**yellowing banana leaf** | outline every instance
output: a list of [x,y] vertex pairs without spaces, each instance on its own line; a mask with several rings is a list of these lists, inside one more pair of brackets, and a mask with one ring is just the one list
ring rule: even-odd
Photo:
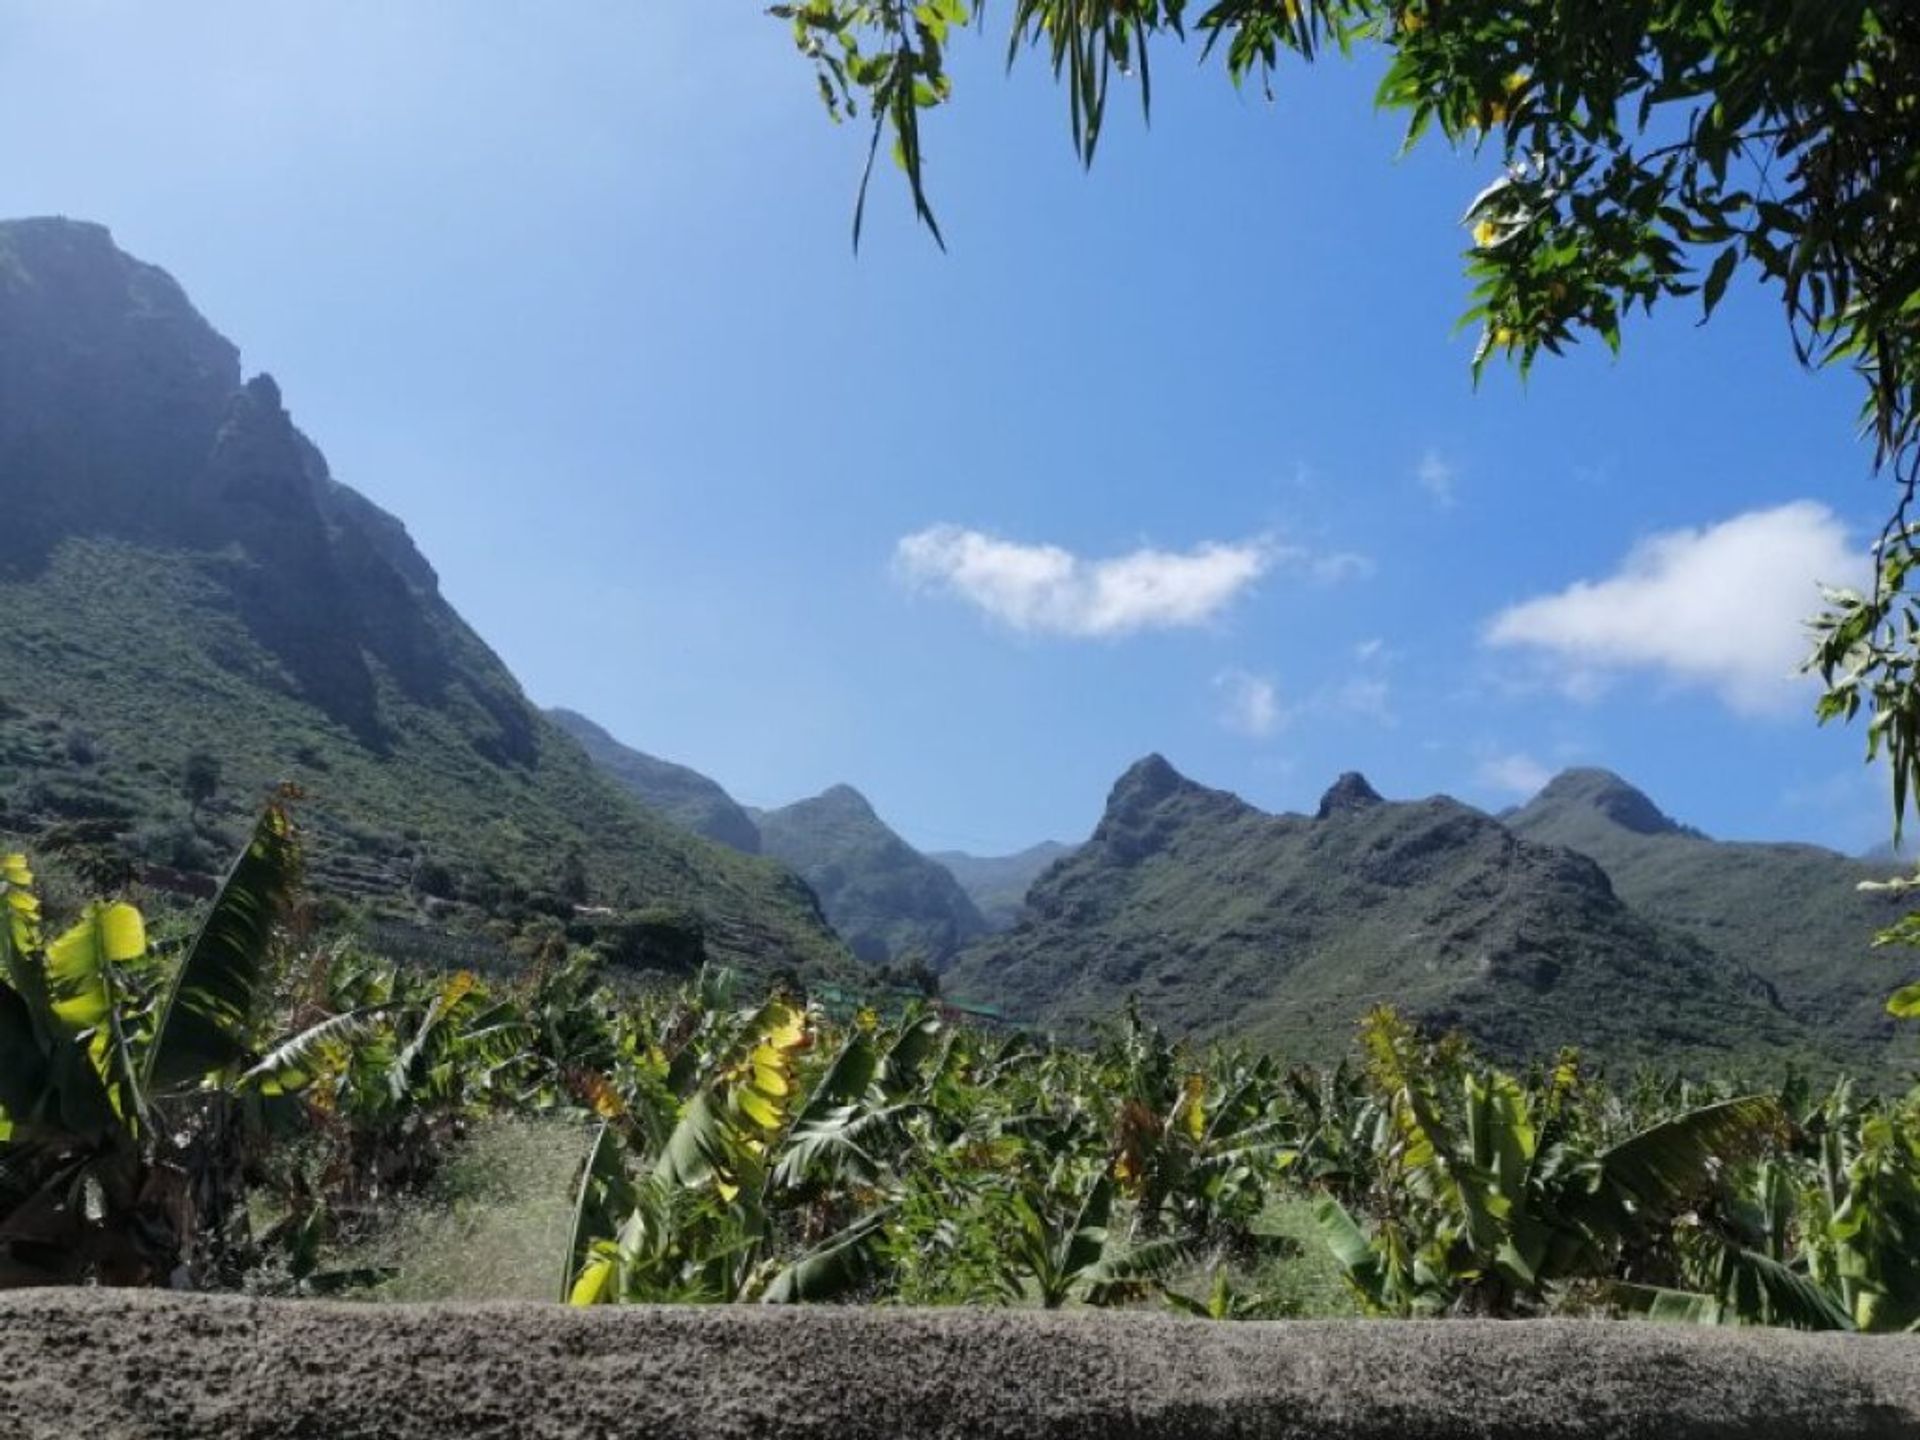
[[789,1050],[798,1048],[806,1041],[805,1014],[790,1006],[781,1005],[772,1025],[766,1033],[765,1043],[779,1050]]
[[734,1102],[741,1113],[763,1129],[773,1131],[781,1125],[781,1113],[778,1107],[752,1087],[741,1086],[734,1092]]
[[614,1260],[599,1256],[584,1267],[569,1293],[568,1303],[575,1306],[590,1306],[610,1300],[615,1267]]
[[33,888],[34,879],[25,857],[19,854],[0,855],[0,949],[8,949],[22,956],[36,951],[40,943],[40,905]]
[[1184,1088],[1185,1127],[1190,1138],[1197,1143],[1205,1139],[1206,1125],[1205,1101],[1207,1090],[1206,1077],[1202,1074],[1193,1074],[1187,1078]]
[[138,960],[147,953],[144,927],[139,911],[129,904],[90,905],[80,920],[47,948],[44,962],[53,1013],[71,1033],[99,1027],[111,1017],[116,993],[112,967]]

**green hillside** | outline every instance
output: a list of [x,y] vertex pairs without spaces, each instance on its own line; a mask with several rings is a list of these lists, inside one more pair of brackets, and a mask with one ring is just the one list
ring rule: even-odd
[[939,969],[968,940],[984,932],[987,925],[954,876],[893,833],[859,792],[843,784],[807,800],[757,816],[765,853],[791,865],[817,893],[828,918],[861,960],[876,966],[917,959]]
[[531,706],[503,665],[440,596],[436,577],[397,521],[331,477],[319,452],[292,424],[269,377],[242,382],[237,351],[206,324],[170,277],[121,253],[100,226],[41,219],[0,228],[0,732],[0,827],[89,864],[177,882],[224,860],[263,793],[284,781],[300,785],[317,892],[382,926],[425,921],[506,941],[566,932],[642,964],[690,964],[697,931],[713,954],[747,966],[841,973],[850,962],[807,890],[782,868],[688,836],[597,773],[580,747]]
[[952,873],[972,900],[989,928],[996,931],[1010,928],[1018,920],[1031,884],[1052,864],[1073,852],[1074,846],[1046,840],[1013,855],[984,857],[956,851],[932,852],[927,856]]
[[1614,774],[1599,769],[1576,769],[1556,777],[1533,801],[1504,817],[1508,827],[1527,839],[1577,849],[1602,864],[1621,897],[1640,911],[1744,962],[1776,987],[1783,1005],[1801,1018],[1866,1050],[1882,1046],[1897,1032],[1884,1007],[1885,998],[1905,977],[1887,954],[1870,949],[1872,934],[1903,912],[1898,899],[1858,891],[1860,880],[1887,878],[1888,870],[1811,845],[1718,842],[1667,817],[1650,799]]
[[561,707],[547,710],[546,717],[580,744],[594,764],[646,805],[683,828],[749,855],[761,852],[760,834],[752,818],[718,783],[688,767],[654,757],[626,746],[589,718]]
[[1457,1027],[1503,1056],[1539,1056],[1576,1044],[1610,1061],[1710,1066],[1817,1056],[1824,1044],[1779,1008],[1763,983],[1743,967],[1636,914],[1617,898],[1600,867],[1577,853],[1523,841],[1490,816],[1446,798],[1388,804],[1358,776],[1342,777],[1313,817],[1265,814],[1229,794],[1192,783],[1155,755],[1124,774],[1091,841],[1036,881],[1017,927],[969,946],[946,979],[948,994],[1004,1002],[1018,1015],[1072,1031],[1093,1024],[1134,993],[1149,1016],[1187,1035],[1244,1037],[1304,1060],[1339,1053],[1366,1009],[1388,1003],[1437,1026]]

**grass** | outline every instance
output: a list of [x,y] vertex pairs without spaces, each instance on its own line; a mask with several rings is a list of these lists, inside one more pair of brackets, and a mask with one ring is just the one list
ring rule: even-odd
[[557,1301],[571,1232],[577,1177],[591,1139],[588,1127],[556,1119],[501,1117],[476,1124],[452,1152],[432,1192],[401,1207],[370,1237],[328,1263],[344,1271],[367,1268],[391,1271],[391,1278],[360,1294],[362,1298],[406,1302],[501,1300]]
[[1312,1202],[1301,1197],[1271,1200],[1253,1226],[1256,1233],[1276,1243],[1244,1275],[1234,1277],[1249,1291],[1271,1298],[1276,1312],[1289,1318],[1314,1319],[1362,1318],[1365,1313],[1324,1239],[1314,1218]]

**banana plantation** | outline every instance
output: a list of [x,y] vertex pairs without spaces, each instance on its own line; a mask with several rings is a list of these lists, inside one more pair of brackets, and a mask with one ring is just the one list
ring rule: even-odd
[[[677,990],[641,990],[558,954],[508,983],[400,969],[347,943],[310,938],[299,921],[299,842],[286,809],[271,807],[196,926],[166,925],[119,899],[46,914],[27,860],[5,857],[0,897],[0,1285],[89,1284],[379,1297],[383,1274],[352,1262],[355,1237],[428,1186],[467,1130],[499,1116],[565,1119],[580,1134],[569,1239],[551,1254],[551,1297],[578,1305],[648,1302],[1161,1307],[1221,1320],[1299,1314],[1288,1265],[1334,1266],[1357,1307],[1395,1317],[1590,1315],[1871,1332],[1920,1328],[1920,1092],[1897,1099],[1790,1081],[1767,1093],[1646,1075],[1601,1080],[1574,1054],[1513,1074],[1381,1010],[1364,1024],[1350,1061],[1328,1071],[1289,1066],[1283,1056],[1182,1048],[1129,1011],[1089,1049],[955,1025],[930,1006],[836,1016],[807,994],[750,995],[716,970]],[[1271,1225],[1281,1211],[1312,1216],[1304,1241]]]

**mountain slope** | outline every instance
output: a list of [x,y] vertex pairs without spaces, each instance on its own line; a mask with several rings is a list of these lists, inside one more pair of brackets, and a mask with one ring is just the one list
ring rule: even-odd
[[1053,841],[1045,841],[1008,856],[983,857],[956,851],[932,852],[927,855],[955,876],[991,930],[1007,930],[1017,921],[1028,890],[1035,879],[1057,861],[1072,853],[1075,847]]
[[1118,781],[1092,841],[1035,882],[1017,927],[969,947],[946,979],[948,994],[1004,1002],[1017,1014],[1073,1029],[1097,1020],[1133,992],[1149,1014],[1185,1033],[1266,1041],[1290,1057],[1325,1058],[1349,1044],[1353,1023],[1371,1006],[1388,1002],[1435,1024],[1460,1028],[1501,1055],[1539,1055],[1576,1043],[1613,1062],[1715,1063],[1811,1052],[1816,1042],[1774,1004],[1764,985],[1738,966],[1639,917],[1618,900],[1601,868],[1583,856],[1522,841],[1489,816],[1446,798],[1386,803],[1358,776],[1345,776],[1327,794],[1316,817],[1265,814],[1227,793],[1193,784],[1156,755],[1138,763]]
[[1881,1046],[1895,1032],[1883,1003],[1902,978],[1885,954],[1870,950],[1871,935],[1902,912],[1898,900],[1857,891],[1859,881],[1886,877],[1876,866],[1810,845],[1719,842],[1672,820],[1641,792],[1607,770],[1582,769],[1563,772],[1525,806],[1505,817],[1510,828],[1527,839],[1572,848],[1595,859],[1609,874],[1619,894],[1638,910],[1740,960],[1773,984],[1788,1010],[1863,1047]]
[[546,717],[580,744],[595,765],[645,804],[683,828],[746,854],[761,853],[759,830],[748,814],[718,783],[688,767],[666,761],[628,747],[587,717],[563,708],[549,708]]
[[850,786],[840,785],[807,800],[757,816],[765,853],[791,865],[817,893],[827,917],[861,960],[871,964],[896,963],[916,956],[938,969],[969,939],[986,931],[985,922],[953,875],[909,845],[881,821],[864,797]]
[[[103,228],[59,219],[0,224],[0,756],[0,827],[126,863],[195,871],[216,864],[268,787],[289,779],[303,786],[316,889],[395,920],[426,910],[520,929],[571,925],[575,901],[629,910],[666,904],[697,918],[717,956],[764,969],[783,964],[838,972],[848,961],[805,887],[778,868],[687,836],[598,775],[580,748],[528,703],[510,673],[440,596],[436,577],[399,522],[332,478],[320,453],[292,424],[270,377],[242,381],[237,350],[208,326],[169,276],[118,251]],[[212,794],[182,797],[188,762],[195,754]]]

